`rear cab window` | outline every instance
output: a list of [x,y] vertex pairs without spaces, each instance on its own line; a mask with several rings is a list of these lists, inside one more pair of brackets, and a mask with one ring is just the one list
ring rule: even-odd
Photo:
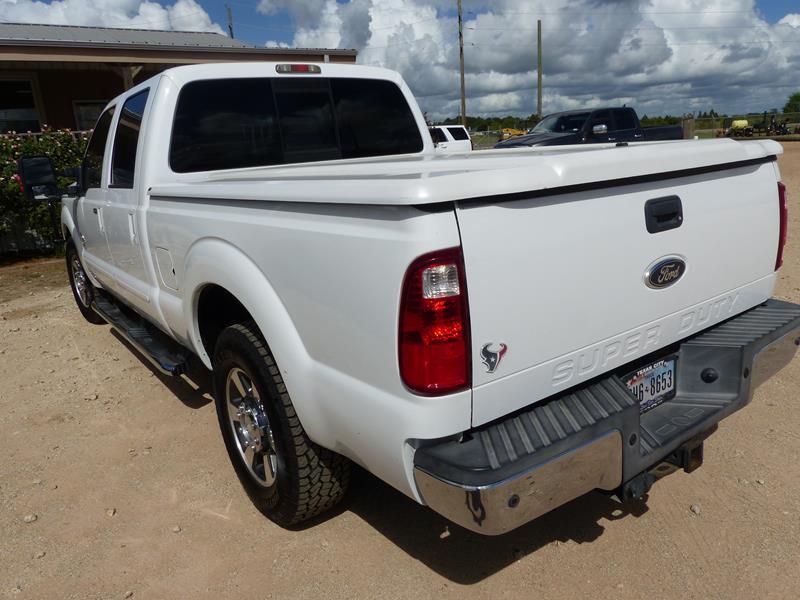
[[176,108],[168,160],[173,171],[180,173],[414,153],[422,150],[423,142],[412,112],[399,87],[391,81],[347,78],[288,77],[284,78],[245,78],[204,80],[187,83],[180,92]]

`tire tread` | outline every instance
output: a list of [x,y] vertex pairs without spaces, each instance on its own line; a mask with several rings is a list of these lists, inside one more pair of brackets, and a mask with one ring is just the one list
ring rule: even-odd
[[[280,431],[286,451],[287,473],[279,490],[277,501],[272,507],[268,506],[265,514],[281,525],[290,527],[317,516],[335,506],[345,495],[350,479],[350,460],[311,441],[301,424],[275,361],[253,321],[230,325],[225,331],[231,330],[241,334],[249,343],[262,362],[259,366],[262,376],[270,378],[273,389],[267,400],[271,400],[279,418]],[[224,331],[220,336],[220,341],[226,336]],[[244,486],[251,492],[253,486]],[[220,354],[219,346],[214,357]],[[243,474],[237,469],[241,479]]]

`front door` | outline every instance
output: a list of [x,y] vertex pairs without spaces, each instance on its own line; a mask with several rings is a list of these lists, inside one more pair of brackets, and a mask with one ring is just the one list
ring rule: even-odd
[[126,99],[118,115],[112,146],[110,182],[104,219],[108,242],[113,260],[117,292],[135,306],[143,306],[149,303],[147,277],[139,233],[139,179],[136,175],[139,152],[140,132],[150,89],[144,89]]
[[[610,109],[593,112],[588,128],[589,134],[587,141],[595,143],[604,143],[616,141],[616,137],[611,113]],[[593,128],[598,125],[605,125],[607,129],[606,133],[593,134]]]
[[87,148],[82,165],[82,189],[77,200],[76,218],[79,237],[75,242],[81,254],[84,265],[96,279],[108,287],[112,282],[113,260],[106,237],[106,227],[105,216],[107,187],[105,181],[104,166],[109,163],[104,158],[107,152],[107,143],[115,107],[110,107],[99,118]]

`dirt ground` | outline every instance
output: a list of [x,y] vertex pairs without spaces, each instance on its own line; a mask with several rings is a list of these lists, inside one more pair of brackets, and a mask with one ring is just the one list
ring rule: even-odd
[[[231,469],[220,436],[206,378],[169,380],[156,374],[107,327],[86,324],[74,306],[61,260],[42,260],[0,268],[0,597],[5,598],[424,598],[503,597],[574,598],[797,598],[800,581],[800,359],[763,387],[750,406],[726,420],[706,444],[706,464],[692,475],[676,473],[656,484],[647,504],[624,508],[599,493],[583,497],[505,536],[487,539],[462,530],[365,473],[358,474],[348,501],[334,514],[300,531],[284,531],[265,519],[250,503]],[[788,143],[780,164],[791,202],[790,243],[776,296],[800,302],[800,145]]]

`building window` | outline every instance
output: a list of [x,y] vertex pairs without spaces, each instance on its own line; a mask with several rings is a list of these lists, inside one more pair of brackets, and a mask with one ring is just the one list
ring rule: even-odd
[[74,116],[77,131],[85,131],[93,129],[103,109],[108,101],[73,101],[73,108]]
[[0,132],[5,133],[11,131],[24,132],[29,131],[36,132],[40,131],[40,123],[35,103],[31,80],[0,80]]

